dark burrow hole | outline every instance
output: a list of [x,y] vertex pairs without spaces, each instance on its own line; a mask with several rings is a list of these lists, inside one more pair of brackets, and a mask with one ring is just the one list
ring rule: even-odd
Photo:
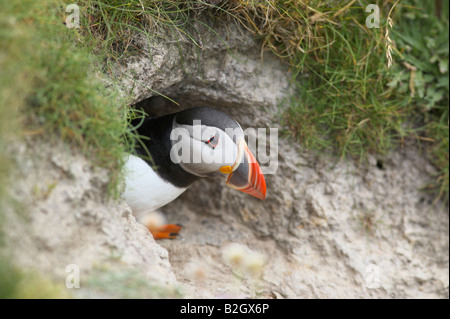
[[173,101],[163,97],[159,96],[155,96],[143,100],[131,106],[131,107],[136,109],[145,113],[145,116],[153,117],[157,117],[174,112],[176,112],[186,108],[185,106],[176,104],[174,101],[178,103],[177,99],[171,98]]
[[201,107],[205,106],[214,108],[223,111],[231,116],[235,118],[239,118],[243,115],[239,108],[231,106],[227,101],[217,100],[204,96],[197,92],[183,92],[179,94],[175,93],[176,94],[167,95],[167,97],[161,96],[155,96],[144,99],[131,106],[131,107],[144,112],[146,117],[157,117],[172,113],[178,112],[185,109],[196,107]]
[[384,168],[384,162],[381,160],[377,160],[376,163],[376,167],[381,170],[385,169]]
[[[206,96],[202,96],[197,92],[182,92],[163,96],[153,96],[142,100],[130,106],[130,107],[140,111],[136,115],[138,119],[131,121],[132,125],[139,123],[142,117],[147,117],[154,118],[184,110],[189,108],[198,107],[210,107],[224,112],[239,122],[239,123],[244,129],[256,126],[253,116],[243,116],[242,112],[242,108],[234,107],[226,101],[210,99]],[[270,143],[267,143],[266,148],[266,154],[271,153]],[[249,136],[245,136],[247,144]],[[257,160],[261,159],[257,156],[255,156]],[[259,147],[259,142],[257,142],[257,147]]]

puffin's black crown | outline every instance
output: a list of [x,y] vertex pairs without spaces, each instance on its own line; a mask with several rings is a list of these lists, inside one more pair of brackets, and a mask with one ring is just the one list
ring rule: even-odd
[[[200,120],[202,125],[204,125],[216,127],[224,131],[227,129],[233,129],[241,128],[238,122],[232,118],[227,114],[221,111],[208,107],[196,107],[175,113],[175,119],[177,123],[182,124],[189,125],[193,125],[195,120]],[[235,137],[231,136],[236,143]]]

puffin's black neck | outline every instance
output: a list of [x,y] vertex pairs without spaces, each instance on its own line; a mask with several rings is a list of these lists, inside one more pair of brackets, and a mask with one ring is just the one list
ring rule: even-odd
[[[137,130],[137,134],[146,138],[136,142],[136,149],[137,153],[144,156],[148,156],[147,152],[141,143],[145,144],[151,156],[151,161],[147,160],[146,161],[155,171],[163,179],[178,187],[187,187],[195,181],[199,179],[200,177],[187,172],[178,164],[173,163],[170,157],[170,152],[172,145],[170,138],[175,113],[157,118],[147,118]],[[134,125],[140,122],[140,118],[132,123]]]

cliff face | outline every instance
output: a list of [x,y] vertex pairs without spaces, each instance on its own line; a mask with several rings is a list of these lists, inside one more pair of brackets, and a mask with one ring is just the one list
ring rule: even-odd
[[[203,180],[195,184],[177,200],[161,209],[171,223],[184,224],[183,239],[155,242],[145,228],[138,224],[124,201],[106,200],[107,172],[94,167],[87,159],[65,146],[49,140],[27,141],[14,149],[19,167],[13,191],[20,204],[9,210],[6,221],[7,237],[13,258],[18,264],[45,273],[64,286],[67,275],[66,266],[74,263],[80,267],[81,285],[74,293],[81,296],[185,297],[348,298],[448,298],[448,276],[449,223],[447,208],[432,204],[432,199],[420,189],[428,180],[432,167],[414,146],[407,146],[383,158],[370,157],[368,163],[359,165],[350,161],[310,154],[292,141],[280,138],[278,152],[271,158],[279,160],[276,173],[266,175],[268,195],[264,202],[227,188],[221,179]],[[151,115],[159,115],[193,106],[206,105],[223,110],[238,120],[243,128],[281,128],[278,122],[279,102],[291,93],[288,68],[266,52],[263,56],[249,34],[235,25],[214,27],[219,36],[201,24],[195,26],[202,49],[198,50],[188,40],[175,42],[166,34],[151,40],[137,37],[134,42],[144,50],[118,67],[126,76],[121,81],[124,92],[132,92],[132,104],[137,103]],[[181,105],[175,105],[160,97],[155,92],[165,94]]]

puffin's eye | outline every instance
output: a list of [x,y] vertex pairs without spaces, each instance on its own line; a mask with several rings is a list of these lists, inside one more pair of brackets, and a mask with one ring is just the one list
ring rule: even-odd
[[219,138],[217,133],[216,135],[211,137],[211,138],[206,141],[205,140],[205,144],[209,145],[214,150],[215,148],[218,144]]

